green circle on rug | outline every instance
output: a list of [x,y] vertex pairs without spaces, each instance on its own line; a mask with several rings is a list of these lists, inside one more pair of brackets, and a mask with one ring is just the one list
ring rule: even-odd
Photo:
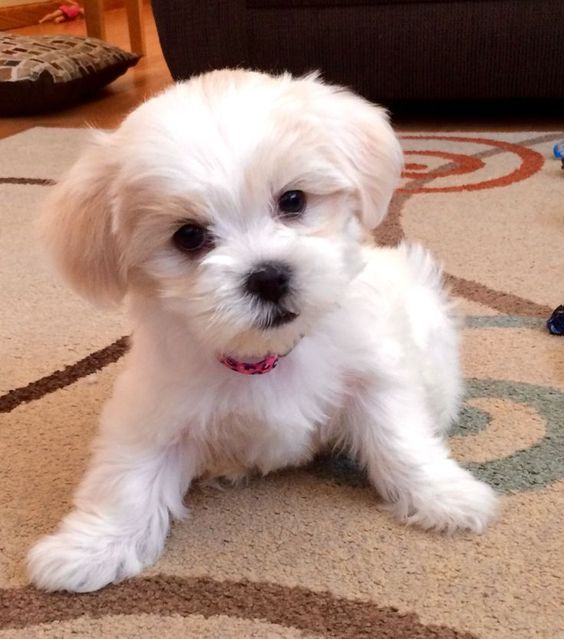
[[[474,475],[491,485],[499,492],[508,493],[538,489],[564,477],[564,392],[553,388],[512,381],[485,379],[466,379],[466,399],[489,398],[504,399],[527,405],[535,410],[545,423],[545,436],[528,448],[519,450],[507,456],[485,462],[464,464]],[[310,471],[322,477],[351,486],[368,486],[365,473],[346,454],[321,458],[309,466]],[[451,431],[451,435],[464,436],[487,430],[491,420],[487,412],[466,404],[461,411],[460,418]]]
[[482,463],[469,463],[466,467],[501,492],[513,492],[541,488],[552,482],[564,477],[564,429],[561,424],[564,413],[564,392],[553,388],[503,380],[483,380],[473,379],[467,381],[466,398],[499,398],[506,399],[532,407],[545,422],[545,434],[543,438],[528,448],[519,450],[508,456]]

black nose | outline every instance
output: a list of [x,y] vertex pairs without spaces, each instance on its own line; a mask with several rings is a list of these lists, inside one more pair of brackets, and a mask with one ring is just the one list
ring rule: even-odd
[[245,284],[246,291],[264,301],[269,301],[275,303],[281,300],[289,291],[292,272],[289,266],[281,262],[266,262],[258,265],[255,268],[247,277]]

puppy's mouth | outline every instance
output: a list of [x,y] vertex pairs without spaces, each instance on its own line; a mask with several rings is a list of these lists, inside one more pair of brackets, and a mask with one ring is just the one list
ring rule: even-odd
[[277,328],[290,323],[296,319],[300,314],[284,308],[274,308],[269,313],[269,314],[259,321],[258,326],[260,329],[265,330]]

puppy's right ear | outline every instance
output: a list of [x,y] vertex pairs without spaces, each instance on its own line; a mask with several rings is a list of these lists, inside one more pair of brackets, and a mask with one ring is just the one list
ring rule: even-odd
[[119,302],[125,293],[125,275],[121,266],[116,234],[113,228],[112,182],[116,171],[115,161],[113,157],[111,135],[101,133],[96,135],[93,144],[62,179],[49,196],[39,222],[40,235],[62,275],[77,292],[93,302],[104,304]]

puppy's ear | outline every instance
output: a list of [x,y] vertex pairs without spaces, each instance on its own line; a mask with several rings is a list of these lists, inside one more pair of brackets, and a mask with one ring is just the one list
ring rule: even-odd
[[119,302],[125,293],[125,278],[120,266],[117,239],[112,227],[113,223],[111,189],[115,168],[110,134],[97,134],[92,145],[55,187],[47,199],[39,223],[39,234],[63,276],[76,291],[93,302],[104,304]]
[[336,91],[335,98],[340,107],[334,138],[335,143],[345,161],[345,170],[356,185],[359,197],[359,216],[364,226],[371,230],[377,226],[385,217],[393,192],[398,185],[403,167],[403,154],[398,140],[392,129],[386,111],[347,91]]

